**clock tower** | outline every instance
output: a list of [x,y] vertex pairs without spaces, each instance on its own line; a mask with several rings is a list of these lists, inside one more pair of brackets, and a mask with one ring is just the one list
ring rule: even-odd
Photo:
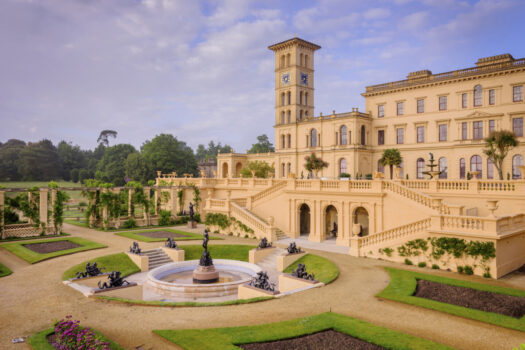
[[314,52],[322,47],[298,38],[294,38],[273,45],[268,48],[275,52],[275,111],[276,149],[281,150],[289,148],[296,148],[291,145],[290,137],[282,137],[280,129],[289,127],[299,121],[314,116]]

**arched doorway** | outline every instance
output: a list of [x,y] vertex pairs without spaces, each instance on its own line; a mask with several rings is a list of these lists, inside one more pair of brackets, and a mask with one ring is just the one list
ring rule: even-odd
[[310,233],[310,209],[308,205],[306,204],[302,204],[300,208],[300,235],[309,235]]
[[222,168],[222,176],[223,178],[227,178],[229,177],[228,170],[228,165],[227,163],[223,163]]
[[326,208],[325,213],[325,238],[328,239],[332,238],[336,238],[338,234],[338,224],[337,209],[332,205],[330,205]]
[[369,233],[369,217],[368,213],[366,209],[362,207],[358,207],[354,212],[354,224],[359,224],[361,228],[360,231],[360,236],[367,236]]
[[239,161],[236,165],[235,172],[235,176],[236,178],[240,177],[241,173],[242,165]]

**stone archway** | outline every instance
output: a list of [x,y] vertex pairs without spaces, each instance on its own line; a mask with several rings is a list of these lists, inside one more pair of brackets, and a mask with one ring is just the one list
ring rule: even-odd
[[368,212],[365,208],[361,207],[357,207],[354,212],[353,219],[354,224],[359,224],[361,228],[360,229],[360,236],[367,236],[369,233],[369,216]]
[[236,164],[235,171],[235,177],[238,178],[241,176],[241,171],[242,167],[243,167],[241,162],[239,162]]
[[224,162],[226,163],[223,163],[222,168],[222,177],[224,178],[228,178],[229,176],[228,167],[228,163]]
[[324,215],[325,215],[325,221],[324,219],[325,226],[324,231],[325,229],[325,239],[337,238],[338,226],[338,216],[337,209],[332,205],[330,205],[326,207]]
[[299,209],[300,213],[299,216],[300,222],[299,229],[300,235],[309,235],[310,233],[310,225],[311,215],[309,206],[306,204],[302,204]]

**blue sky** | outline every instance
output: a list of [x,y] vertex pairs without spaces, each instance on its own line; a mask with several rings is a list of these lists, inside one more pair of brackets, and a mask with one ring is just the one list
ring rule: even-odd
[[213,0],[209,1],[177,0],[1,0],[0,8],[0,142],[13,137],[33,142],[47,137],[55,142],[65,139],[86,148],[94,148],[100,129],[118,130],[117,142],[130,143],[137,147],[160,133],[171,133],[192,146],[212,140],[230,144],[237,152],[243,152],[264,132],[273,140],[274,103],[273,54],[266,46],[297,36],[322,46],[315,56],[315,114],[348,111],[353,107],[364,108],[364,100],[360,95],[368,85],[404,79],[410,71],[429,69],[436,73],[473,66],[478,58],[509,52],[516,58],[525,57],[524,20],[525,0],[482,0],[474,1],[428,0],[359,1],[349,0],[283,1]]

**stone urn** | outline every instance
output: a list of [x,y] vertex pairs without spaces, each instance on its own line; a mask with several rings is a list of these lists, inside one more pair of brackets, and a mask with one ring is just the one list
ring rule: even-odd
[[519,165],[518,168],[520,171],[521,175],[521,179],[525,179],[525,165]]
[[401,173],[403,169],[402,167],[396,166],[395,168],[394,166],[394,171],[395,179],[401,179]]
[[472,175],[472,179],[477,179],[477,177],[480,172],[478,171],[471,171],[470,174]]
[[156,171],[158,179],[159,178],[161,177],[161,171]]
[[358,224],[353,224],[352,227],[352,236],[358,236],[361,231],[361,224],[357,223]]
[[486,203],[487,209],[488,209],[490,213],[489,216],[492,217],[496,217],[494,213],[495,209],[496,211],[498,207],[498,200],[487,200]]

